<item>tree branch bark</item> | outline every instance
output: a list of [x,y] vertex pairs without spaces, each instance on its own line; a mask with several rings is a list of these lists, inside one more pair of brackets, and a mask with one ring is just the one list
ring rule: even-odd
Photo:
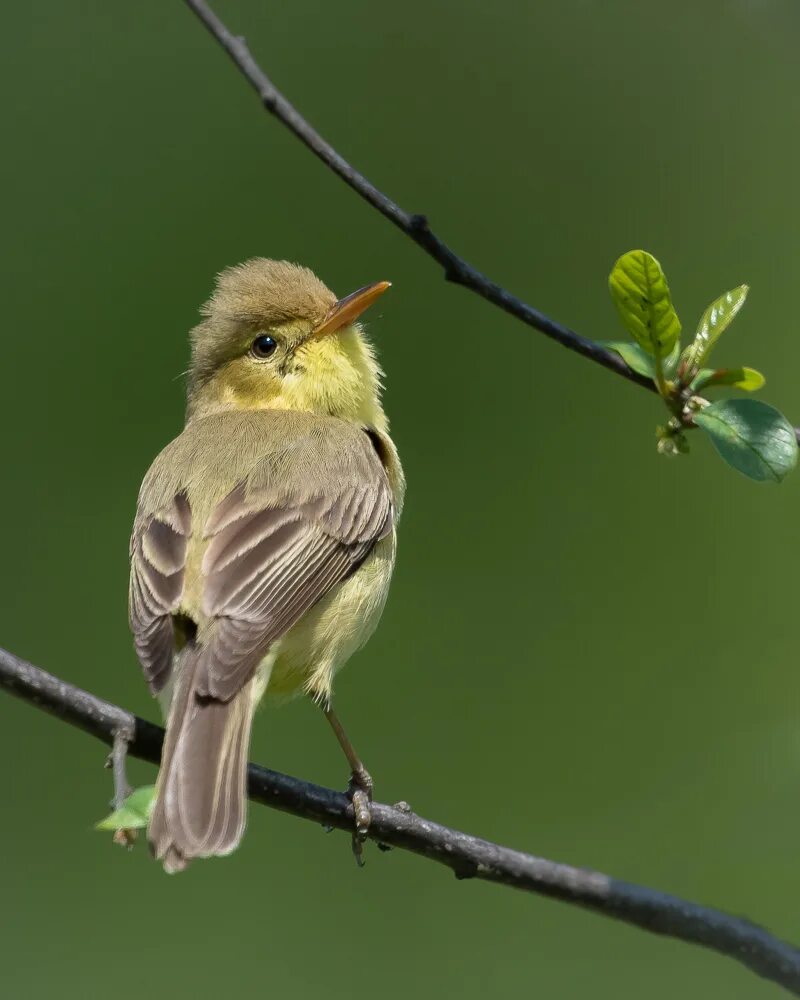
[[[184,0],[188,7],[195,13],[259,96],[264,107],[283,124],[329,168],[365,200],[409,237],[444,268],[445,279],[466,288],[560,344],[651,392],[658,393],[653,380],[632,370],[617,353],[553,320],[493,281],[453,251],[430,227],[426,215],[408,213],[357,170],[329,143],[319,134],[272,82],[251,54],[244,38],[233,34],[204,0]],[[795,427],[795,435],[800,443],[800,427]]]
[[[369,836],[378,843],[404,849],[450,868],[459,879],[477,878],[570,903],[655,933],[709,948],[738,961],[757,974],[800,996],[800,951],[748,920],[606,875],[533,856],[479,838],[416,815],[404,805],[373,804]],[[160,758],[163,729],[62,680],[0,648],[0,687],[113,747],[123,733],[131,755],[157,764]],[[249,795],[252,800],[315,822],[352,832],[354,820],[350,801],[346,794],[249,764]]]

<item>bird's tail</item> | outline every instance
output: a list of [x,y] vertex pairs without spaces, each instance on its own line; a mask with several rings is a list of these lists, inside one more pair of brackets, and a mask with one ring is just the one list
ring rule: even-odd
[[155,857],[162,861],[166,872],[182,871],[191,859],[230,854],[238,845],[246,828],[246,773],[253,712],[252,680],[227,702],[199,696],[196,691],[196,678],[200,649],[190,643],[184,649],[176,666],[177,681],[168,716],[167,730],[156,788],[156,798],[148,830],[148,839]]

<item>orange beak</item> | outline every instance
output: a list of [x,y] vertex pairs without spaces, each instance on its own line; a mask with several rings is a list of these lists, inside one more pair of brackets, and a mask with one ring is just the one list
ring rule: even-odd
[[311,336],[318,339],[332,334],[356,321],[360,315],[380,297],[392,284],[387,281],[381,281],[363,287],[338,301],[334,304],[323,319],[312,331]]

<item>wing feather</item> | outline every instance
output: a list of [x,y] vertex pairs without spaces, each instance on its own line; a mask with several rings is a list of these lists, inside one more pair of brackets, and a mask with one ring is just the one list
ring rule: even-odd
[[170,672],[174,648],[174,633],[171,616],[179,607],[183,589],[184,568],[188,542],[191,532],[191,513],[186,495],[180,492],[166,509],[135,526],[131,544],[131,577],[129,599],[129,618],[136,650],[146,678],[153,693],[158,693],[166,683]]
[[248,681],[272,643],[288,631],[312,606],[363,562],[377,541],[391,531],[393,520],[391,492],[383,470],[378,467],[371,482],[359,483],[304,501],[274,507],[268,500],[248,499],[246,492],[239,487],[220,502],[207,523],[205,534],[211,537],[203,559],[205,613],[217,619],[214,633],[199,662],[198,690],[201,695],[227,701]]

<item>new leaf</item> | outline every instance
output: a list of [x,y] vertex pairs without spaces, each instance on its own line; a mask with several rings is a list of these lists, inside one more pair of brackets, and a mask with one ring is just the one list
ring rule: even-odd
[[691,384],[691,389],[696,392],[706,388],[718,386],[729,386],[751,392],[757,391],[764,386],[766,380],[762,373],[752,368],[746,367],[738,367],[738,368],[713,370],[709,369],[703,369],[697,373]]
[[747,285],[741,285],[717,298],[707,307],[700,320],[694,340],[685,350],[683,366],[685,371],[692,372],[701,366],[709,356],[714,345],[733,320],[745,302],[749,289]]
[[651,356],[667,357],[679,341],[681,325],[672,303],[666,279],[659,263],[652,255],[642,250],[633,250],[621,256],[614,266],[609,277],[609,290],[623,324],[639,345]]
[[143,828],[147,826],[154,802],[155,796],[155,786],[150,785],[137,788],[127,797],[120,807],[96,824],[96,829],[103,831],[108,830],[129,830]]
[[[655,379],[655,367],[654,358],[636,343],[629,341],[602,341],[602,345],[608,349],[620,355],[629,367],[637,373]],[[664,371],[667,377],[671,376],[678,363],[680,350],[679,344],[676,343],[675,347],[668,357],[664,358]]]

